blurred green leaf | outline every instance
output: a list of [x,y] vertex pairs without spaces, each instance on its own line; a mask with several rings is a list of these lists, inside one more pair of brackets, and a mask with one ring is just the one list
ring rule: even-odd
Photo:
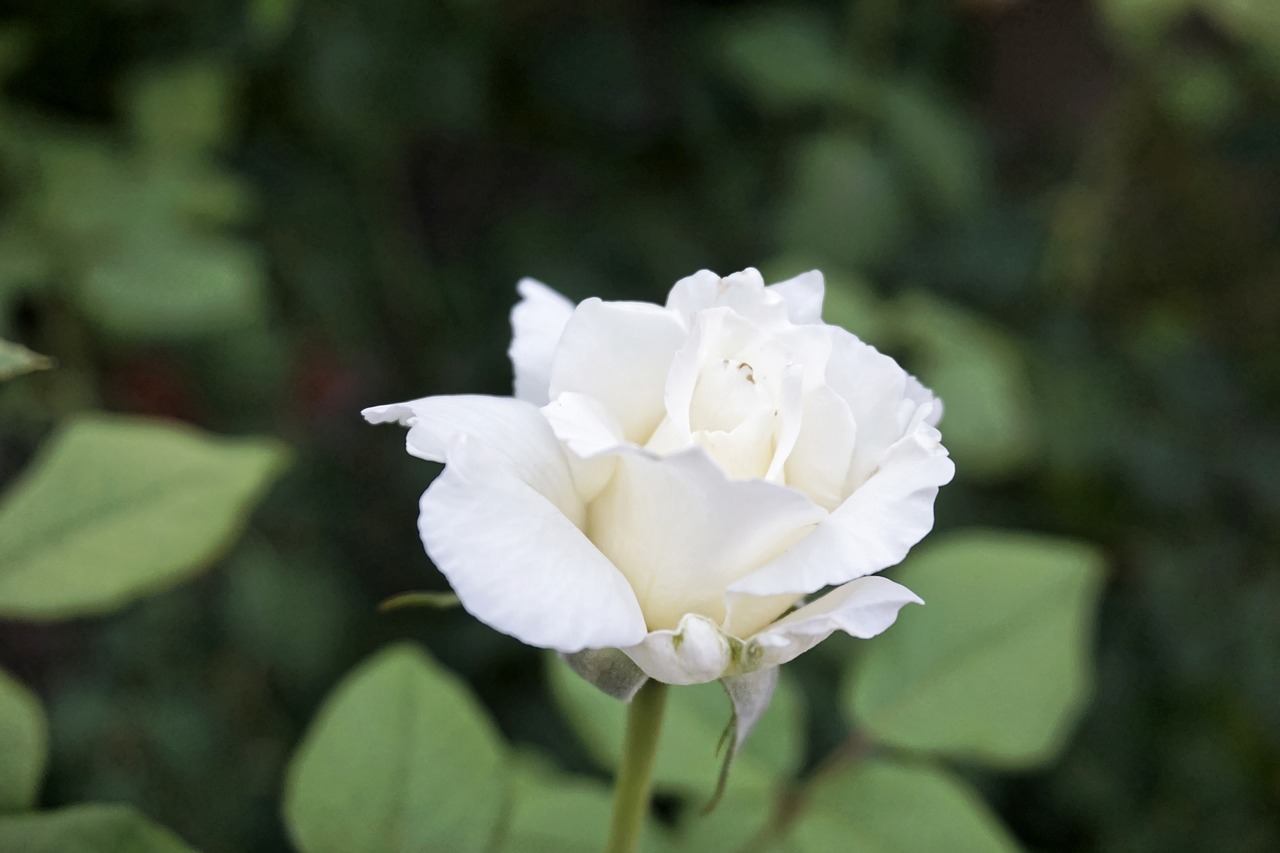
[[247,5],[248,26],[251,33],[258,43],[265,47],[272,47],[288,35],[294,24],[300,4],[299,0],[252,0]]
[[177,583],[205,567],[233,541],[263,492],[282,470],[286,451],[274,440],[217,438],[184,426],[147,419],[104,415],[83,415],[72,419],[55,433],[0,504],[0,616],[34,619],[55,619],[103,612]]
[[213,61],[190,60],[180,65],[151,69],[134,77],[129,86],[125,99],[134,131],[143,150],[150,156],[202,158],[226,143],[231,128],[232,78],[228,69]]
[[413,645],[399,644],[382,651],[356,668],[332,693],[315,718],[290,764],[285,787],[284,818],[292,838],[303,853],[390,853],[425,850],[480,851],[489,849],[507,792],[501,768],[503,752],[497,731],[463,683]]
[[1062,746],[1092,690],[1091,640],[1094,614],[1102,581],[1102,557],[1094,547],[1071,539],[991,530],[972,530],[934,538],[914,551],[893,577],[924,598],[927,606],[905,610],[894,627],[870,643],[850,679],[845,697],[856,721],[877,739],[898,747],[952,754],[1000,766],[1027,767],[1049,760]]
[[19,344],[0,339],[0,381],[11,379],[29,372],[49,369],[54,366],[53,360],[48,357],[35,352]]
[[938,768],[929,765],[876,759],[866,759],[817,780],[801,817],[789,835],[787,849],[796,853],[855,850],[861,853],[921,853],[939,851],[950,853],[1013,853],[1019,847],[977,795],[961,781]]
[[[718,682],[700,685],[672,687],[669,695],[654,773],[655,788],[709,799],[715,787],[722,762],[716,751],[733,711],[728,698]],[[784,670],[771,704],[734,761],[727,791],[772,789],[796,773],[803,754],[800,696]],[[616,769],[625,727],[627,705],[603,693],[552,656],[547,659],[552,690],[556,700],[594,758],[610,771]]]
[[171,832],[152,823],[128,805],[87,804],[68,807],[52,811],[0,817],[0,850],[28,853],[195,853],[192,849]]
[[253,324],[263,316],[265,273],[262,260],[256,249],[247,243],[214,236],[155,231],[144,240],[140,233],[92,267],[75,296],[85,313],[106,331],[129,338],[178,340]]
[[852,71],[842,60],[833,41],[831,27],[818,15],[799,7],[775,7],[739,14],[717,35],[717,52],[721,63],[729,76],[766,108],[776,110],[827,104],[838,101]]
[[683,814],[673,846],[675,850],[694,851],[701,853],[740,853],[744,850],[758,851],[773,850],[773,846],[766,846],[761,837],[768,829],[777,808],[778,791],[739,788],[728,792],[709,814],[702,814],[700,807],[691,807]]
[[350,610],[359,606],[350,600],[350,591],[328,568],[293,551],[287,560],[262,543],[251,541],[238,548],[221,572],[224,622],[230,636],[237,642],[243,655],[266,664],[280,683],[299,690],[328,685],[347,641]]
[[971,214],[980,207],[985,195],[989,169],[986,155],[975,126],[951,104],[912,88],[898,87],[886,91],[880,99],[880,116],[888,148],[899,159],[910,178],[910,186],[926,210],[938,215],[957,217]]
[[858,137],[834,133],[812,135],[795,154],[795,176],[780,213],[780,240],[790,251],[808,253],[810,257],[841,264],[859,272],[884,262],[902,244],[908,229],[908,211],[904,193],[889,161]]
[[25,810],[35,806],[48,757],[48,728],[44,711],[38,698],[22,684],[0,669],[0,813]]
[[[506,853],[594,853],[601,850],[608,835],[612,806],[612,792],[608,785],[598,780],[561,773],[541,760],[522,757],[512,768],[512,804],[500,850]],[[662,828],[651,820],[641,839],[640,851],[656,851],[664,849]]]
[[895,304],[896,341],[914,351],[913,367],[944,403],[945,411],[940,427],[944,443],[955,459],[960,476],[994,478],[1018,472],[1035,456],[1038,444],[1031,387],[1026,365],[1017,341],[985,318],[919,291],[903,297]]

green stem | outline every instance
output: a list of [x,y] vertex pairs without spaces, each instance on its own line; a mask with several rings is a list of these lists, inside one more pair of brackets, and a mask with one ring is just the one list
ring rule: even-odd
[[665,705],[667,685],[651,678],[639,689],[629,706],[623,753],[616,783],[611,824],[605,853],[633,853],[637,849],[645,817],[648,813],[650,784]]

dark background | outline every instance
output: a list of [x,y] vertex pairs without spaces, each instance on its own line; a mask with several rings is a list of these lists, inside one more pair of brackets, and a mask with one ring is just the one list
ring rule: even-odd
[[[57,357],[61,367],[0,390],[0,477],[12,477],[58,417],[86,406],[180,418],[220,432],[276,434],[296,448],[296,462],[228,557],[200,580],[109,617],[50,626],[0,623],[0,659],[49,704],[55,753],[42,804],[128,799],[208,853],[285,849],[277,808],[282,765],[324,693],[350,664],[393,637],[417,637],[474,685],[512,739],[541,743],[588,767],[545,696],[538,654],[456,612],[374,614],[375,603],[405,589],[444,587],[414,536],[416,500],[434,469],[404,455],[400,434],[362,424],[360,407],[443,392],[509,393],[507,316],[518,277],[532,274],[572,297],[661,299],[674,280],[705,266],[725,274],[753,264],[776,277],[820,266],[833,289],[829,317],[867,336],[939,388],[956,420],[941,425],[959,473],[938,499],[938,529],[984,523],[1077,536],[1104,547],[1111,571],[1097,633],[1097,697],[1061,759],[1040,771],[980,778],[993,804],[1028,847],[1049,851],[1268,851],[1280,849],[1280,7],[1267,0],[1002,0],[715,3],[320,0],[9,0],[0,7],[0,334]],[[223,313],[182,304],[157,320],[102,282],[113,269],[162,290],[205,279]],[[841,737],[828,654],[794,663],[809,690],[814,757]],[[197,85],[140,112],[135,79],[194,68]],[[198,140],[176,155],[159,151],[149,119]],[[181,204],[155,200],[169,172],[182,174]],[[225,97],[198,97],[204,73],[226,84]],[[174,245],[177,268],[155,260]]]

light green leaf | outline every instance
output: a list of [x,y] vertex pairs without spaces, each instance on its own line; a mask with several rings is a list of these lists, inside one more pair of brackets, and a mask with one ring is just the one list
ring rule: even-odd
[[0,669],[0,813],[34,808],[47,762],[48,738],[46,717],[38,698],[22,684]]
[[897,302],[899,341],[916,354],[911,366],[943,401],[946,410],[940,426],[944,444],[952,454],[963,477],[995,478],[1019,472],[1034,458],[1038,449],[1038,431],[1033,414],[1035,407],[1027,368],[1016,339],[980,316],[923,293],[911,293]]
[[141,418],[84,414],[61,426],[0,503],[0,617],[55,619],[104,612],[175,584],[209,565],[236,537],[262,493],[282,469],[286,450],[273,440],[219,438],[182,425]]
[[803,813],[788,839],[787,849],[799,853],[826,853],[837,850],[855,850],[861,853],[1013,853],[1019,847],[972,789],[950,774],[929,765],[867,759],[818,781]]
[[[688,794],[705,802],[715,789],[722,762],[716,751],[733,711],[728,698],[719,683],[671,687],[654,772],[654,785],[657,790]],[[784,670],[771,704],[735,759],[727,791],[770,789],[795,774],[803,753],[800,697]],[[610,771],[616,769],[623,738],[627,706],[598,690],[555,657],[547,658],[553,695],[595,759]]]
[[302,853],[393,853],[428,850],[481,851],[490,847],[506,793],[501,768],[503,758],[497,731],[462,682],[412,645],[402,644],[384,650],[355,669],[330,695],[306,734],[288,769],[283,814],[291,836]]
[[[561,773],[537,758],[523,758],[510,770],[513,783],[512,806],[499,850],[505,853],[596,853],[603,848],[608,832],[612,808],[612,793],[608,786],[598,780]],[[660,827],[650,821],[641,838],[641,851],[663,850],[665,839]]]
[[28,853],[194,853],[193,849],[169,831],[152,823],[129,806],[112,804],[89,804],[73,806],[53,811],[0,817],[0,850]]
[[53,367],[53,361],[48,357],[35,352],[19,344],[0,339],[0,381],[11,379],[29,372],[49,369]]
[[796,173],[780,214],[781,242],[790,252],[803,253],[824,263],[843,264],[857,272],[884,262],[901,246],[909,226],[905,194],[888,160],[862,140],[852,136],[829,134],[812,137],[795,155]]
[[1049,760],[1060,749],[1091,692],[1092,675],[1090,648],[1094,615],[1103,576],[1101,555],[1094,547],[1075,540],[992,530],[973,530],[938,537],[919,547],[893,577],[921,596],[927,605],[903,611],[895,627],[866,645],[865,655],[855,670],[847,697],[855,720],[877,739],[899,747],[951,754],[1002,766],[1027,767]]

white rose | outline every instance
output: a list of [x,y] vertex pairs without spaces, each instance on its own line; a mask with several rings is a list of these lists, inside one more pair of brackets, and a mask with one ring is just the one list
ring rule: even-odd
[[[706,270],[677,282],[664,305],[588,299],[577,306],[533,279],[518,284],[523,299],[512,312],[515,397],[443,396],[366,409],[368,421],[407,424],[409,453],[447,466],[422,497],[419,530],[427,551],[473,616],[531,645],[572,653],[587,649],[620,649],[648,676],[672,684],[693,684],[769,669],[792,659],[839,629],[865,639],[890,627],[902,605],[920,600],[903,586],[872,574],[897,563],[932,528],[935,493],[954,473],[936,427],[942,403],[891,359],[820,318],[824,281],[816,270],[768,288],[754,268],[722,279]],[[797,608],[804,596],[831,590]]]

